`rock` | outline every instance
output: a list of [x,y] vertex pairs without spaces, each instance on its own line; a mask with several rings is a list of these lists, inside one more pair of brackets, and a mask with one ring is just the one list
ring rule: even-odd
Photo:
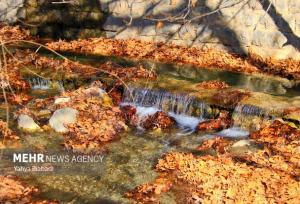
[[212,96],[212,101],[217,104],[227,107],[235,106],[241,101],[244,99],[249,97],[250,95],[251,94],[247,92],[243,92],[238,90],[234,90],[232,91],[224,91],[217,93],[216,94]]
[[229,113],[225,111],[222,111],[217,119],[208,120],[200,123],[198,124],[197,129],[199,131],[220,131],[224,129],[226,129],[232,126],[233,122],[233,121]]
[[92,96],[96,96],[102,98],[106,93],[106,91],[96,86],[93,86],[89,88],[84,91],[86,94],[90,94]]
[[240,147],[250,146],[251,145],[251,141],[249,140],[241,140],[239,141],[238,141],[232,145],[233,148]]
[[126,123],[132,126],[137,126],[138,124],[138,117],[136,113],[137,113],[137,111],[135,107],[128,105],[124,106],[123,107],[122,105],[121,110],[123,113]]
[[147,117],[145,121],[142,122],[142,127],[144,127],[146,129],[155,129],[159,128],[164,129],[168,129],[175,125],[175,119],[169,116],[165,113],[161,111],[159,111],[152,115]]
[[30,116],[22,114],[20,116],[19,114],[18,121],[18,128],[23,129],[23,130],[32,132],[33,131],[41,130],[41,129]]
[[231,142],[228,140],[222,137],[215,137],[217,138],[210,139],[203,142],[200,146],[196,148],[199,151],[206,151],[210,149],[214,149],[217,152],[221,154],[224,154],[226,151],[227,146],[229,146]]
[[255,140],[255,141],[260,143],[281,144],[286,144],[291,142],[295,140],[299,140],[300,136],[300,130],[289,125],[281,122],[279,120],[275,120],[272,124],[257,131],[250,134],[250,138]]
[[114,102],[115,105],[120,105],[122,101],[122,99],[123,95],[122,97],[122,91],[117,88],[114,88],[113,90],[109,92],[109,96],[111,97],[113,102]]
[[46,118],[50,116],[51,115],[51,111],[47,109],[42,109],[44,110],[39,110],[41,111],[37,112],[35,116],[39,118]]
[[52,116],[49,121],[49,125],[57,132],[64,133],[68,132],[68,130],[65,126],[65,125],[73,123],[75,124],[78,111],[72,108],[67,108],[69,107],[65,108],[64,108],[56,110]]
[[70,97],[66,97],[64,98],[59,98],[55,99],[54,105],[55,104],[59,104],[66,103],[70,101]]
[[292,120],[300,122],[300,108],[298,107],[288,107],[290,108],[286,108],[283,112],[284,116],[284,118],[288,120]]
[[98,97],[102,99],[102,104],[103,106],[107,106],[109,107],[113,105],[112,99],[109,96],[106,92],[106,91],[96,86],[93,86],[89,88],[85,90],[84,89],[85,94],[90,95],[92,97]]

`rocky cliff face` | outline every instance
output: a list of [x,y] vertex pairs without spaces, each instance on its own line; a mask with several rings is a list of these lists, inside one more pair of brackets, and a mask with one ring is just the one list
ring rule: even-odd
[[[170,42],[183,45],[210,48],[224,49],[241,54],[247,54],[249,49],[263,56],[278,58],[300,58],[300,0],[289,0],[285,1],[279,0],[244,0],[240,1],[232,0],[225,1],[215,0],[204,1],[190,0],[70,0],[2,0],[0,4],[0,20],[12,23],[22,21],[30,27],[33,33],[58,38],[75,38],[98,37],[104,34],[103,29],[107,37],[123,38],[124,39],[133,38],[158,42]],[[104,19],[104,12],[107,18]]]
[[[53,0],[49,1],[43,0],[19,0],[15,1],[5,0],[6,10],[12,10],[3,15],[1,20],[5,20],[11,23],[18,23],[22,24],[30,29],[32,33],[37,35],[55,38],[61,38],[72,39],[77,38],[98,37],[102,35],[103,13],[101,10],[101,5],[98,1],[92,0],[81,0],[69,1]],[[2,12],[1,8],[0,12]]]

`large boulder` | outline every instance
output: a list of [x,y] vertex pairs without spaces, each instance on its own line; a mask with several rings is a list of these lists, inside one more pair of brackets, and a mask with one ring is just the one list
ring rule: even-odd
[[39,130],[41,130],[41,129],[37,123],[35,123],[35,121],[29,116],[24,114],[20,114],[22,115],[19,115],[18,120],[18,128],[23,130],[31,132]]
[[64,133],[68,132],[68,129],[64,126],[70,124],[77,122],[76,121],[76,119],[78,111],[77,110],[72,108],[67,107],[65,108],[64,108],[56,110],[52,116],[49,121],[49,125],[57,132]]

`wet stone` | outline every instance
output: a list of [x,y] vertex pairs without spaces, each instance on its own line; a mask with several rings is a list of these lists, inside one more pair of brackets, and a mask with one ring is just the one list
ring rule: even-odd
[[54,105],[55,104],[59,104],[66,103],[70,101],[70,98],[68,97],[64,97],[66,98],[59,98],[55,99]]
[[238,90],[233,90],[235,91],[224,91],[216,94],[212,96],[212,101],[217,104],[223,106],[227,107],[231,107],[235,106],[241,101],[244,99],[249,97],[250,95],[251,94],[247,92],[243,92]]
[[121,110],[124,116],[126,123],[132,126],[137,126],[138,124],[138,120],[137,111],[135,107],[128,105],[126,105],[121,107]]
[[72,108],[70,108],[66,107],[68,108],[63,108],[55,111],[49,121],[49,125],[57,132],[63,133],[68,132],[68,129],[64,126],[68,124],[74,123],[76,122],[76,118],[78,111]]
[[198,124],[197,129],[199,131],[220,131],[224,129],[226,129],[232,126],[233,125],[233,121],[229,113],[225,111],[222,111],[217,119],[213,119],[202,122]]
[[164,129],[168,129],[174,126],[176,122],[175,122],[174,118],[173,118],[169,116],[165,113],[161,111],[159,111],[152,115],[147,117],[145,121],[142,122],[142,127],[144,127],[146,129],[155,129],[159,128]]
[[35,122],[31,117],[27,115],[21,114],[20,116],[19,114],[18,121],[18,128],[19,128],[25,131],[31,131],[29,132],[40,130],[40,128],[38,124],[36,123]]
[[251,145],[251,141],[249,140],[241,140],[239,141],[238,141],[231,146],[234,148],[241,147],[250,146]]

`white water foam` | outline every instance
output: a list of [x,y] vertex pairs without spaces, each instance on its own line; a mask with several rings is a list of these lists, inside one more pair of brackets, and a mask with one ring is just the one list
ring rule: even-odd
[[[177,114],[173,112],[168,112],[168,115],[174,118],[177,123],[179,127],[179,128],[184,130],[184,134],[189,134],[195,131],[196,128],[199,123],[199,122],[203,121],[203,119],[186,115],[182,114]],[[153,107],[147,107],[137,106],[136,108],[139,121],[141,121],[146,118],[146,117],[154,114],[158,111],[162,111],[160,109]],[[133,104],[124,103],[120,105],[131,105]]]
[[[34,78],[28,79],[28,81],[31,87],[31,89],[36,90],[47,90],[52,89],[52,85],[53,85],[51,81],[49,80],[38,77],[36,78]],[[60,91],[64,91],[64,87],[62,83],[63,82],[58,82],[57,81],[58,85]]]
[[181,114],[177,114],[170,112],[169,111],[169,115],[174,118],[177,123],[178,124],[180,128],[185,129],[189,129],[193,131],[194,131],[199,123],[200,122],[204,121],[203,119],[186,115]]
[[225,129],[217,133],[214,134],[222,137],[242,138],[247,137],[249,136],[249,132],[238,127],[230,127],[232,128]]

